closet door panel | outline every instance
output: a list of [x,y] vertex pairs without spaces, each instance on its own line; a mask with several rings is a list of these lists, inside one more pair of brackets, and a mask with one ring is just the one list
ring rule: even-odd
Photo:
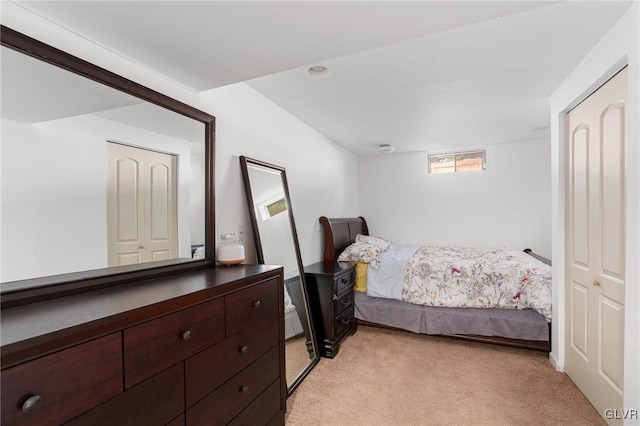
[[624,185],[625,166],[624,161],[625,140],[624,135],[624,104],[617,102],[606,108],[601,117],[600,127],[601,139],[601,168],[600,183],[602,198],[602,213],[601,224],[602,242],[602,273],[612,278],[623,279],[624,273],[624,246],[625,242],[624,227],[624,194],[625,190]]

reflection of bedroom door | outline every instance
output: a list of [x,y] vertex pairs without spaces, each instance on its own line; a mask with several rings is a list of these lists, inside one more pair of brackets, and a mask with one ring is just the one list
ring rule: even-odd
[[627,72],[626,68],[568,113],[567,139],[566,244],[566,325],[567,329],[565,371],[600,413],[605,416],[608,410],[621,410],[623,401],[624,305],[625,267],[625,159],[626,137],[625,114],[627,87]]
[[107,213],[109,266],[118,266],[178,258],[177,214],[176,197],[176,160],[175,156],[114,143],[107,143]]

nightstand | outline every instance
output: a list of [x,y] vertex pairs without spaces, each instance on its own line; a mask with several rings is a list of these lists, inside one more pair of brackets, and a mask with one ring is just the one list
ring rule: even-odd
[[321,356],[330,358],[334,358],[338,352],[341,342],[348,336],[354,334],[357,330],[357,324],[354,314],[354,295],[353,288],[355,277],[355,264],[331,262],[321,262],[305,267],[305,277],[311,309],[312,318]]

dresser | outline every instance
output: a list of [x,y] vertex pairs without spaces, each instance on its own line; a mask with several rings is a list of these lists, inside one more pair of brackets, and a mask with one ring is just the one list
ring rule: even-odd
[[283,277],[282,268],[262,265],[242,265],[231,267],[211,268],[9,308],[2,310],[1,424],[10,425],[225,425],[283,425],[286,400],[286,387],[284,370]]
[[357,324],[354,314],[354,294],[353,289],[355,277],[355,265],[346,263],[328,262],[321,262],[305,267],[305,280],[308,291],[312,317],[318,343],[320,347],[320,355],[324,357],[333,358],[337,355],[340,345],[345,338],[357,331]]

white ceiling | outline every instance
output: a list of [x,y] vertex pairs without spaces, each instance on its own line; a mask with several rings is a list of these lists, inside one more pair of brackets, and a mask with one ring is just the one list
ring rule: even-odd
[[[377,144],[391,143],[400,151],[442,150],[548,137],[549,95],[628,8],[633,1],[573,1],[569,2],[479,1],[296,1],[225,1],[86,1],[17,2],[18,4],[198,92],[243,81],[356,155],[374,154]],[[305,70],[316,63],[329,67],[331,73],[323,78],[310,78]]]

